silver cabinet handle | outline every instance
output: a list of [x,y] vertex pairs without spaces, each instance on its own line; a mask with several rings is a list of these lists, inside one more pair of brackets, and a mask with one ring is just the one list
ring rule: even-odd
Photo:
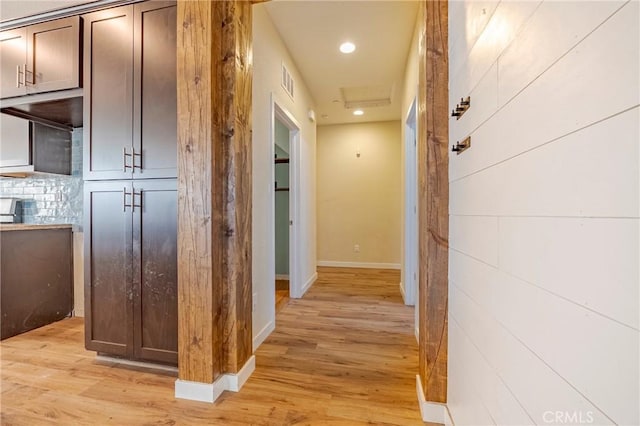
[[[17,65],[16,82],[16,87],[19,88],[22,86],[26,85],[26,80],[25,75],[26,69],[26,65],[24,65],[24,69],[22,70],[20,65]],[[21,81],[21,77],[22,75],[22,79]]]
[[[142,152],[137,153],[135,147],[132,148],[133,154],[133,165],[134,173],[136,168],[142,170]],[[139,165],[136,165],[136,161],[135,159],[136,157],[140,157],[139,161]]]
[[[28,81],[27,78],[27,72],[28,74],[27,67],[27,63],[23,64],[24,73],[23,74],[23,83],[25,86],[29,84],[34,85],[35,83],[35,78],[32,78],[32,81]],[[34,74],[32,73],[31,73],[32,75]]]
[[126,147],[123,147],[123,172],[125,172],[126,174],[127,169],[132,169],[133,167],[127,164],[127,157],[132,157],[132,154],[128,154],[126,151]]
[[132,194],[128,192],[127,191],[125,186],[123,189],[123,212],[126,212],[126,208],[129,207],[133,207],[133,205],[131,204],[127,204],[126,199],[127,195],[132,196]]
[[[142,190],[138,192],[134,190],[132,194],[132,211],[135,212],[135,208],[137,207],[141,209],[142,212],[143,192]],[[139,204],[136,204],[136,196],[139,196]]]

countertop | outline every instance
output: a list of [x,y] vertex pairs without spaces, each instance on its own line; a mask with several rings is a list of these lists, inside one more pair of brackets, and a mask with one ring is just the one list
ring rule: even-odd
[[73,226],[70,224],[40,224],[10,223],[6,223],[0,224],[0,231],[15,231],[34,230],[57,229],[72,229]]

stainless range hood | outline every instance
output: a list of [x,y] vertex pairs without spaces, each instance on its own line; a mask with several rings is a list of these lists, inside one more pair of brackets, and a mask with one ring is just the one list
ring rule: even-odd
[[83,88],[72,89],[10,98],[0,100],[0,112],[65,131],[71,131],[77,127],[82,127],[83,123]]
[[15,198],[0,198],[0,223],[22,223],[22,200]]

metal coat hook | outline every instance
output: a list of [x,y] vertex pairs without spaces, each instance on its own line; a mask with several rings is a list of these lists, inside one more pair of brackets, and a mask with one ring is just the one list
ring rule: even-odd
[[471,140],[470,136],[460,142],[459,140],[455,145],[452,145],[452,152],[456,152],[458,156],[460,154],[469,148],[470,148],[471,144]]
[[470,107],[470,97],[469,95],[466,99],[462,98],[461,97],[460,103],[456,105],[455,109],[453,109],[451,115],[452,117],[456,117],[458,120]]

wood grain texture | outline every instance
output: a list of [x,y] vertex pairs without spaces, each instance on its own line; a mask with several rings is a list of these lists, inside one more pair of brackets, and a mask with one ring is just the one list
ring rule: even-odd
[[209,383],[213,382],[221,373],[236,373],[252,355],[251,229],[251,84],[252,78],[251,37],[251,5],[247,2],[202,2],[178,1],[178,132],[179,230],[179,375],[181,379]]
[[421,23],[419,49],[419,64],[418,127],[419,131],[418,138],[419,210],[419,252],[420,260],[419,283],[419,370],[426,401],[446,403],[447,389],[447,337],[448,287],[448,201],[449,197],[448,178],[448,110],[448,5],[446,1],[425,1],[420,4]]
[[280,311],[283,307],[287,305],[290,299],[289,296],[290,291],[289,288],[289,280],[280,280],[276,279],[275,288],[276,286],[276,293],[275,297],[276,303],[276,313]]
[[184,0],[177,3],[177,65],[178,196],[178,331],[179,379],[211,384],[222,372],[220,354],[215,351],[220,345],[220,336],[215,327],[221,299],[220,289],[214,286],[213,273],[214,264],[212,195],[214,190],[213,171],[213,94],[215,89],[215,59],[212,55],[213,33],[218,27],[213,21],[213,2],[195,2]]
[[415,373],[418,351],[413,332],[413,308],[404,305],[398,290],[399,271],[357,269],[319,268],[319,278],[303,299],[292,300],[276,316],[277,327],[256,352],[256,370],[239,393],[226,392],[213,404],[176,399],[173,393],[174,373],[158,372],[97,361],[94,353],[83,350],[83,322],[74,317],[1,342],[2,425],[33,426],[48,424],[81,425],[111,424],[122,425],[162,424],[191,425],[367,425],[422,425],[415,392]]
[[232,373],[239,371],[252,354],[251,210],[251,154],[252,68],[252,14],[251,3],[244,1],[215,2],[214,7],[222,23],[220,34],[220,60],[216,62],[219,86],[215,121],[220,139],[216,146],[217,160],[215,166],[217,172],[216,177],[219,187],[214,205],[215,210],[222,213],[218,243],[221,256],[222,314],[222,329],[225,372]]

